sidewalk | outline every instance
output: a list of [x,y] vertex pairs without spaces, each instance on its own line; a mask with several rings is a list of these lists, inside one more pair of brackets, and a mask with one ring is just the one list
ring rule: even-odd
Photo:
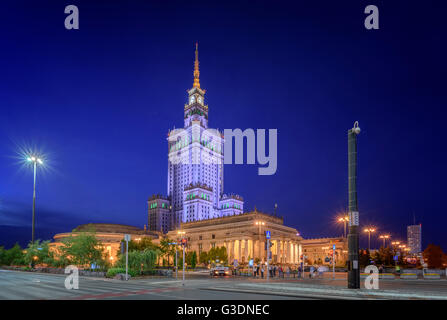
[[291,283],[281,282],[256,282],[246,283],[236,283],[231,287],[225,287],[215,288],[219,290],[248,292],[261,293],[276,293],[286,295],[293,295],[302,297],[307,296],[311,298],[334,299],[393,299],[406,300],[411,299],[438,300],[447,300],[447,293],[444,289],[439,292],[417,288],[411,290],[402,288],[398,290],[384,289],[372,290],[364,289],[349,289],[345,287],[328,285],[319,283],[319,284],[300,283],[296,282]]

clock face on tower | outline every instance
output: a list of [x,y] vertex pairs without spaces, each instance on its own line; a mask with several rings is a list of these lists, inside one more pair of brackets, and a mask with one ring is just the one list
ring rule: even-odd
[[200,97],[198,97],[198,102],[201,103],[202,103],[202,98]]
[[194,103],[195,101],[195,96],[191,96],[190,99],[190,104]]

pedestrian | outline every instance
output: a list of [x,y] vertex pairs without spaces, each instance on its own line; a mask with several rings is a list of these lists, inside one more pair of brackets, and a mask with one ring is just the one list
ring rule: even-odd
[[309,278],[312,278],[314,275],[315,268],[313,265],[310,267]]
[[261,278],[264,278],[264,265],[261,265]]
[[384,264],[380,265],[379,270],[379,274],[382,274],[383,272],[383,265]]
[[400,266],[398,265],[396,265],[396,272],[398,276],[400,273]]
[[276,264],[273,268],[273,276],[276,277],[276,270],[277,272]]
[[302,270],[301,266],[302,265],[298,266],[297,273],[298,271],[297,277],[300,278],[301,278],[301,274]]
[[318,266],[318,270],[317,268],[318,272],[318,276],[319,278],[323,278],[323,268],[322,266]]
[[290,267],[288,266],[286,266],[287,277],[290,278]]

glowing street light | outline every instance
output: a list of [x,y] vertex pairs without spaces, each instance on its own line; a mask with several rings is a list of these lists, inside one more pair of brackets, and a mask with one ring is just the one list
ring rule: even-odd
[[386,240],[391,238],[392,237],[388,234],[384,234],[386,235],[380,235],[379,238],[382,239],[383,239],[383,246],[385,249],[386,245]]
[[[185,284],[185,254],[186,240],[185,236],[186,232],[184,231],[177,231],[177,233],[180,237],[181,235],[181,242],[183,249],[183,258],[182,262],[183,266],[182,279],[182,286],[186,285]],[[177,269],[177,266],[176,267]]]
[[368,249],[370,252],[370,241],[371,233],[375,232],[376,230],[375,228],[369,227],[367,228],[366,229],[365,227],[364,232],[368,233]]
[[43,165],[43,160],[33,155],[29,155],[27,158],[27,162],[33,163],[33,174],[34,178],[33,191],[33,197],[32,218],[32,243],[34,243],[35,235],[35,212],[36,192],[36,178],[37,164],[42,165]]
[[344,226],[344,237],[346,237],[346,230],[347,222],[349,221],[349,217],[347,216],[342,216],[344,217],[340,217],[338,220],[338,222],[343,222]]

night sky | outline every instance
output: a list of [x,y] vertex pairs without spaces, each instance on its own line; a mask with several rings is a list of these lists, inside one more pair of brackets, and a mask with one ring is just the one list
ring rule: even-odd
[[[167,194],[167,131],[183,125],[183,108],[193,81],[194,42],[199,41],[200,80],[209,109],[209,127],[222,129],[278,128],[278,169],[274,176],[257,176],[257,165],[225,165],[225,191],[241,194],[245,200],[245,209],[272,212],[275,201],[287,225],[297,228],[305,238],[341,235],[343,227],[335,222],[337,215],[347,208],[347,132],[358,119],[362,131],[359,137],[358,193],[361,226],[374,225],[381,232],[391,233],[394,239],[405,240],[407,224],[422,223],[423,247],[434,242],[447,250],[447,240],[444,235],[447,219],[444,205],[447,155],[445,122],[447,65],[445,1],[264,1],[78,1],[80,0],[3,2],[0,20],[0,242],[9,246],[19,239],[23,244],[31,238],[32,169],[21,164],[23,150],[36,150],[45,154],[46,167],[37,173],[37,237],[47,239],[57,232],[70,231],[79,224],[93,222],[121,223],[143,227],[147,222],[147,198],[154,193]],[[380,30],[366,30],[364,8],[369,4],[378,5],[380,12]],[[80,30],[66,30],[64,8],[70,4],[78,5],[80,13]],[[366,245],[366,235],[361,235],[362,245]]]

